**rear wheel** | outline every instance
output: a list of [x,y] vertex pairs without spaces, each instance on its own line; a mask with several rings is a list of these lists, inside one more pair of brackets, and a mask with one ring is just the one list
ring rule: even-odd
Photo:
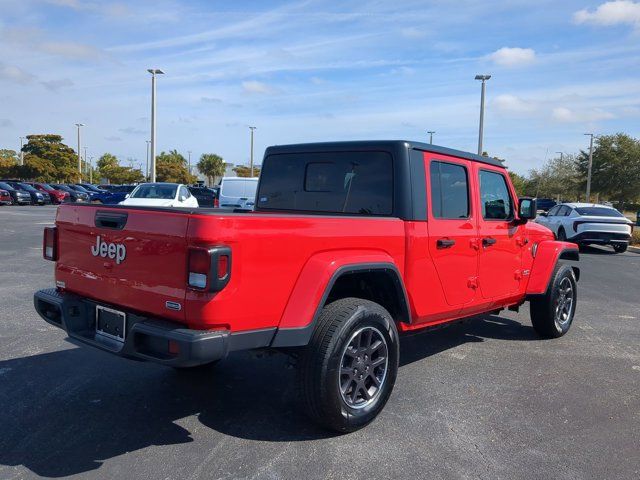
[[613,247],[615,253],[622,253],[626,251],[628,246],[627,244],[614,244]]
[[311,340],[302,353],[298,371],[304,410],[314,421],[329,429],[341,432],[351,432],[363,427],[372,421],[384,407],[392,391],[397,374],[399,354],[399,343],[397,330],[391,315],[382,306],[367,300],[355,298],[344,298],[331,303],[323,309]]
[[561,227],[558,232],[557,236],[557,240],[560,241],[566,241],[567,239],[565,230]]
[[547,338],[556,338],[565,334],[569,329],[573,320],[577,303],[577,285],[573,269],[568,265],[558,265],[554,271],[547,292],[543,295],[530,301],[530,311],[533,328],[541,336]]

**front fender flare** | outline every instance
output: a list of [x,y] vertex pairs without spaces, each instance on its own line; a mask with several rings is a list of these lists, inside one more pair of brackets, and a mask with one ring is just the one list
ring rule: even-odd
[[[579,250],[577,245],[572,243],[552,240],[546,240],[538,243],[535,256],[531,269],[530,276],[526,291],[526,295],[540,295],[546,293],[552,274],[557,264],[560,259],[578,261],[579,259]],[[573,266],[576,276],[576,280],[579,279],[579,269]]]

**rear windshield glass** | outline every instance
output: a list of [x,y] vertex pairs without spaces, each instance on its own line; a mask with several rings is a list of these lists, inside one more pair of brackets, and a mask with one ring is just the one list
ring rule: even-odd
[[384,152],[326,152],[321,153],[281,154],[268,156],[263,163],[258,200],[259,209],[289,210],[334,213],[345,213],[369,215],[391,215],[393,205],[393,170],[391,154]]
[[222,184],[222,195],[227,197],[250,198],[255,198],[255,195],[257,187],[257,180],[224,180]]
[[16,190],[13,187],[8,184],[4,183],[5,182],[0,182],[0,189],[9,190]]
[[625,217],[620,212],[612,208],[600,207],[579,207],[575,209],[578,214],[583,215],[594,216],[617,217]]
[[131,198],[152,199],[165,199],[167,200],[174,199],[176,195],[177,185],[155,185],[140,185],[131,193]]

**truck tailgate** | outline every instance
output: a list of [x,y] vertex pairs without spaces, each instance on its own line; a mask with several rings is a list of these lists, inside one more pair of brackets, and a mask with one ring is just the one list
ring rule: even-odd
[[184,321],[184,304],[186,284],[187,243],[186,238],[189,215],[184,212],[135,208],[115,208],[87,205],[82,206],[64,205],[58,208],[56,222],[58,233],[58,260],[56,266],[56,284],[68,291],[91,298],[105,304],[163,318]]

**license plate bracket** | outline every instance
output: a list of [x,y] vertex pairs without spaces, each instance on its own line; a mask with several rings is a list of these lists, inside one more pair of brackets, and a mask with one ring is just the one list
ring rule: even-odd
[[107,307],[96,305],[96,322],[95,324],[96,334],[109,338],[116,341],[124,343],[126,334],[126,313],[124,312]]

